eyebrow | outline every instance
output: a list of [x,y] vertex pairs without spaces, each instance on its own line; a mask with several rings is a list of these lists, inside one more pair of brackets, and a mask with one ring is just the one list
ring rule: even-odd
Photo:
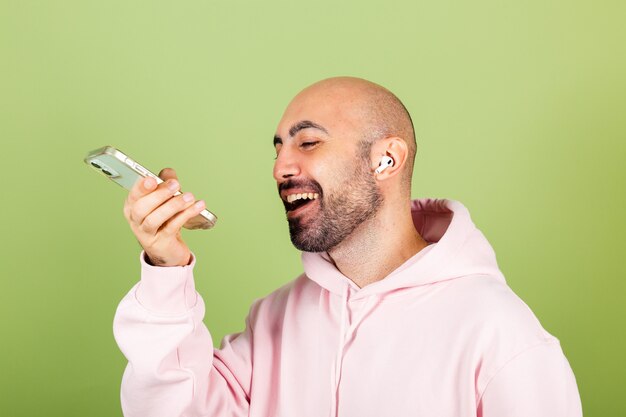
[[[303,120],[293,125],[289,130],[289,136],[292,137],[296,135],[300,131],[306,129],[315,129],[323,132],[328,135],[328,131],[322,126],[314,122],[307,120]],[[273,142],[274,146],[278,144],[282,144],[282,140],[280,136],[276,135],[275,134]]]

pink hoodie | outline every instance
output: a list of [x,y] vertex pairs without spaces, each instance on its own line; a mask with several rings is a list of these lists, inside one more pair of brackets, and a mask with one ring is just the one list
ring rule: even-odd
[[506,284],[490,244],[472,222],[467,209],[460,202],[442,199],[419,199],[412,202],[413,219],[419,234],[431,244],[384,279],[360,289],[333,266],[326,254],[302,253],[305,274],[251,305],[244,332],[224,337],[219,351],[202,321],[205,312],[202,298],[194,289],[193,272],[195,257],[189,267],[150,267],[141,256],[141,280],[119,304],[113,324],[116,340],[129,362],[123,377],[121,393],[122,408],[126,417],[229,416],[275,417],[401,417],[408,416],[447,417],[564,417],[583,416],[575,378],[556,338],[545,331],[531,311]]

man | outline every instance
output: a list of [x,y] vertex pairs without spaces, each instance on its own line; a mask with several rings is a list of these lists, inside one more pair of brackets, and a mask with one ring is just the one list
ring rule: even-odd
[[274,138],[276,153],[274,176],[287,213],[291,240],[302,253],[304,274],[252,305],[244,332],[224,337],[220,350],[213,350],[213,341],[202,321],[204,313],[202,298],[195,292],[192,272],[196,260],[180,236],[181,226],[205,207],[190,194],[172,197],[179,185],[172,170],[161,172],[168,181],[158,186],[151,178],[135,185],[125,204],[125,216],[143,248],[141,280],[120,303],[114,325],[116,340],[129,362],[122,381],[122,406],[126,416],[402,417],[407,416],[559,417],[582,416],[576,381],[557,339],[544,330],[527,306],[510,290],[498,268],[494,252],[461,203],[442,199],[410,200],[411,178],[416,146],[411,118],[400,101],[388,90],[362,79],[342,77],[324,80],[301,91],[287,107]]

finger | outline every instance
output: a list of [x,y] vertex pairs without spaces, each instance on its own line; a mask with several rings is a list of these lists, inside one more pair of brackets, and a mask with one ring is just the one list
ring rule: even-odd
[[155,190],[137,200],[130,205],[130,213],[131,221],[140,225],[148,215],[164,203],[173,197],[173,196],[178,190],[180,186],[176,180],[170,179],[158,185]]
[[135,183],[131,189],[127,198],[128,203],[133,203],[156,189],[157,187],[157,183],[155,179],[148,177],[144,178],[140,177]]
[[177,175],[174,169],[172,168],[165,168],[160,171],[158,175],[161,179],[165,180],[170,179],[178,179]]
[[184,194],[174,197],[164,203],[147,215],[141,224],[141,229],[148,234],[156,234],[156,233],[162,225],[178,213],[190,206],[194,204],[195,198],[191,193],[184,193]]
[[199,200],[182,211],[173,217],[163,225],[161,229],[161,233],[168,235],[172,235],[178,233],[186,222],[200,213],[206,206],[204,200]]

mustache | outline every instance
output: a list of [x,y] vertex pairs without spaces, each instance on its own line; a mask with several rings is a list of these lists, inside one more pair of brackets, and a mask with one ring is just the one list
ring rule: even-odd
[[321,197],[322,193],[322,190],[320,185],[317,181],[313,180],[288,180],[278,185],[278,190],[279,194],[286,190],[294,188],[299,188],[310,189],[314,191],[312,192],[317,192]]

